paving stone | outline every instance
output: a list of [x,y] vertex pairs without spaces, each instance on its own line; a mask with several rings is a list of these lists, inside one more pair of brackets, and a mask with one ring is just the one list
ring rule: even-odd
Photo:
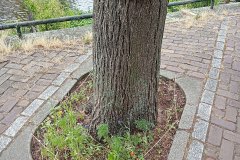
[[[224,61],[223,61],[226,66],[226,62],[228,64],[232,64],[233,60],[232,56],[230,55],[225,55],[224,57]],[[231,68],[230,66],[229,68]]]
[[207,83],[206,81],[205,89],[215,92],[217,87],[218,81],[213,79],[208,78]]
[[38,81],[37,79],[36,85],[48,86],[51,85],[52,81],[52,80],[43,79],[39,79]]
[[37,98],[41,99],[46,100],[52,96],[58,89],[60,87],[50,86]]
[[240,156],[240,144],[235,143],[235,148],[234,155],[236,156]]
[[184,70],[178,67],[172,66],[167,66],[167,70],[175,72],[183,73],[184,71]]
[[20,89],[16,91],[11,95],[17,98],[21,98],[23,96],[27,93],[27,90]]
[[237,133],[239,133],[240,135],[240,117],[237,117]]
[[236,108],[228,106],[227,105],[226,112],[226,117],[225,115],[226,120],[233,121],[231,122],[236,122],[237,120],[237,116],[238,112]]
[[29,90],[31,88],[32,84],[28,83],[18,82],[14,82],[12,85],[13,88],[20,89]]
[[0,71],[0,76],[1,76],[7,72],[9,70],[6,68],[2,68],[0,67],[1,68]]
[[45,86],[41,85],[35,85],[29,90],[36,92],[42,92],[48,87],[44,85]]
[[20,69],[24,66],[23,65],[15,63],[7,63],[9,64],[5,65],[6,68],[19,69]]
[[240,156],[234,156],[234,160],[240,160]]
[[0,84],[0,96],[2,94],[12,85],[13,81],[7,80],[9,81],[5,81],[1,86]]
[[189,152],[188,153],[187,160],[200,160],[202,159],[202,155],[204,147],[205,146],[201,143],[195,140],[193,140],[190,146]]
[[224,160],[231,160],[233,159],[234,145],[232,142],[228,141],[223,139],[222,142],[221,148],[220,152],[219,159]]
[[0,85],[1,85],[12,76],[9,74],[2,74],[4,75],[0,76]]
[[80,77],[81,77],[88,72],[89,72],[93,69],[93,65],[92,58],[89,59],[81,64],[79,68],[72,73],[71,77],[75,79],[80,79]]
[[225,43],[223,42],[217,42],[216,45],[216,49],[219,50],[224,50],[224,47]]
[[193,106],[186,104],[185,108],[184,106],[184,111],[183,111],[179,125],[179,128],[182,129],[190,129],[192,127],[193,121],[196,111],[196,106]]
[[223,51],[221,50],[215,50],[214,53],[214,57],[220,59],[223,57]]
[[16,75],[14,75],[9,78],[9,79],[13,81],[20,82],[27,82],[31,77],[24,76],[20,75],[22,76]]
[[10,71],[9,69],[7,73],[9,74],[21,76],[26,76],[27,75],[28,77],[27,73],[22,70],[14,69],[10,69]]
[[28,117],[21,116],[17,118],[13,123],[4,133],[6,135],[10,137],[14,137],[17,133],[23,126],[27,121],[28,119]]
[[222,42],[225,43],[225,40],[226,36],[220,35],[219,35],[217,39],[218,42]]
[[203,142],[205,142],[206,137],[208,128],[208,122],[198,119],[197,120],[195,124],[194,129],[194,130],[192,134],[193,137]]
[[52,83],[53,85],[60,86],[70,75],[70,73],[62,72]]
[[7,126],[3,124],[0,123],[0,135],[6,130]]
[[208,91],[209,90],[204,90],[201,100],[201,102],[211,105],[213,104],[214,96],[215,95],[214,92]]
[[220,89],[218,89],[217,92],[217,94],[224,96],[230,99],[233,99],[238,100],[240,95],[233,93],[232,92]]
[[217,146],[212,145],[209,143],[205,143],[205,146],[204,151],[205,155],[213,158],[217,160],[220,152],[220,147],[215,147]]
[[234,61],[232,67],[232,69],[239,71],[240,71],[240,62],[236,61]]
[[18,101],[17,106],[21,107],[25,107],[24,108],[28,106],[30,102],[28,100],[24,99],[20,100],[19,99],[19,103]]
[[221,29],[218,33],[219,36],[224,36],[225,37],[227,33],[228,32],[224,29]]
[[211,68],[209,73],[209,77],[213,79],[218,79],[220,72],[221,71],[217,68]]
[[87,55],[83,55],[76,59],[75,62],[78,62],[80,64],[84,62],[88,57],[89,59],[89,54],[85,54]]
[[50,80],[54,80],[57,76],[57,74],[46,74],[41,77],[43,79]]
[[78,68],[80,64],[78,63],[74,63],[70,64],[67,68],[65,68],[64,72],[68,72],[72,73],[74,71]]
[[236,125],[232,122],[228,121],[225,120],[220,118],[213,115],[211,117],[211,123],[215,124],[226,129],[234,131],[236,129]]
[[10,113],[6,114],[3,120],[1,120],[1,123],[3,123],[7,125],[9,125],[14,122],[15,119],[19,116],[23,109],[19,107],[14,107],[11,111]]
[[212,67],[217,68],[221,68],[221,59],[220,59],[214,57],[212,61]]
[[62,100],[68,93],[77,82],[77,80],[73,79],[67,79],[67,81],[60,87],[58,91],[55,91],[57,92],[53,95],[53,99],[60,101],[62,101]]
[[204,120],[208,121],[210,119],[211,109],[212,111],[212,106],[204,103],[200,103],[199,105],[198,112],[197,116]]
[[230,81],[231,74],[226,72],[222,72],[220,76],[220,82],[222,83],[226,83],[224,84],[229,85]]
[[207,157],[206,160],[216,160],[213,158]]
[[[188,133],[184,131],[177,131],[174,138],[170,151],[169,155],[168,156],[168,160],[184,159],[183,158],[185,149],[186,149],[187,144],[189,137],[189,133]],[[182,147],[179,147],[180,146]]]
[[191,71],[188,71],[186,74],[190,76],[198,78],[203,79],[206,77],[203,73]]
[[226,100],[226,98],[222,96],[216,95],[214,105],[215,103],[215,107],[217,107],[219,109],[225,109],[226,105],[227,98]]
[[33,101],[22,113],[22,115],[27,116],[32,116],[33,114],[44,102],[45,101],[37,99]]
[[235,100],[231,99],[228,99],[228,100],[227,104],[234,107],[239,108],[240,108],[240,101]]
[[224,138],[232,142],[234,142],[240,144],[240,134],[238,134],[228,130],[224,130],[223,135]]
[[6,148],[11,141],[11,138],[1,135],[0,136],[0,153]]
[[216,116],[216,117],[223,118],[225,117],[225,111],[221,110],[217,108],[212,108],[212,113],[210,113]]
[[208,139],[207,141],[212,144],[216,146],[220,146],[222,138],[223,133],[223,129],[217,126],[213,125],[211,125],[210,127],[209,136],[208,134]]
[[8,101],[1,107],[0,112],[3,112],[7,113],[15,106],[19,99],[17,98],[13,99],[6,100]]
[[23,98],[29,100],[33,100],[37,98],[41,93],[42,92],[38,92],[28,91],[24,96]]
[[230,84],[229,88],[230,86],[229,90],[230,88],[230,92],[237,94],[240,93],[240,86],[238,82],[232,81],[231,80]]

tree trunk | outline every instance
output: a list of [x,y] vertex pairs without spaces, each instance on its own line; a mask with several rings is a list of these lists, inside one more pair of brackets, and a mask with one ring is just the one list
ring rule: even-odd
[[162,40],[167,10],[167,0],[94,0],[94,25],[93,29],[94,39],[93,45],[94,63],[94,73],[95,79],[94,92],[95,105],[92,114],[92,121],[90,127],[90,133],[96,133],[96,127],[103,122],[109,125],[110,133],[115,134],[120,132],[122,126],[132,126],[136,120],[144,119],[156,124],[157,116],[157,94],[160,64],[160,56]]

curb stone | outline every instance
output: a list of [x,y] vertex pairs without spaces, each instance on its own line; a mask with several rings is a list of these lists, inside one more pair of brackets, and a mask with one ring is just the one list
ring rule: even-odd
[[197,107],[202,90],[202,83],[201,81],[194,78],[191,78],[187,76],[183,75],[178,78],[177,79],[178,75],[173,72],[162,70],[160,71],[162,75],[171,79],[175,78],[178,84],[183,90],[186,96],[186,104],[180,120],[179,127],[178,125],[179,128],[174,137],[174,139],[168,156],[168,160],[182,160],[184,157],[187,148],[187,144],[189,140],[190,135],[189,130],[191,130],[192,129]]
[[220,26],[213,56],[211,66],[209,73],[209,75],[206,82],[198,109],[196,120],[193,130],[192,135],[192,140],[193,140],[190,145],[190,148],[187,155],[187,159],[192,160],[201,160],[202,156],[203,156],[204,144],[205,143],[208,130],[209,122],[211,115],[211,113],[212,107],[216,92],[216,89],[218,85],[218,80],[220,70],[222,63],[224,48],[227,34],[228,26],[228,20],[224,19],[221,24]]

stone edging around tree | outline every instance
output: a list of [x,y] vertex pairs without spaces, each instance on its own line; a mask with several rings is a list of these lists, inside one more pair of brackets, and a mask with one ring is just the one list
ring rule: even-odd
[[[88,72],[92,70],[92,58],[90,57],[80,65],[80,67],[71,74],[71,78],[68,78],[59,88],[57,92],[53,94],[53,96],[46,101],[43,105],[39,106],[39,110],[31,117],[28,118],[28,123],[24,124],[25,121],[20,124],[20,126],[24,126],[22,128],[17,126],[11,128],[20,128],[15,132],[16,136],[10,145],[6,145],[7,149],[1,153],[0,159],[5,159],[18,160],[20,156],[21,159],[28,160],[32,159],[31,154],[31,142],[32,136],[36,129],[47,116],[50,112],[53,107],[55,107],[72,88],[76,83],[78,79],[79,79]],[[202,88],[202,82],[196,79],[184,76],[178,78],[174,72],[166,71],[161,71],[161,75],[171,79],[176,78],[176,81],[184,91],[187,97],[186,101],[186,105],[183,112],[183,115],[180,122],[180,128],[185,128],[192,127],[194,115],[195,117],[196,107],[192,106],[197,106],[200,95]],[[174,154],[171,153],[169,157],[183,157],[185,149],[187,145],[190,133],[185,131],[179,130],[176,134],[171,150]],[[30,109],[26,109],[29,111],[23,113],[30,113]],[[5,140],[7,143],[8,137],[7,135]],[[7,133],[13,133],[8,131]],[[19,130],[20,132],[17,134]]]
[[183,90],[186,96],[186,104],[183,111],[179,124],[178,129],[175,135],[168,158],[168,160],[182,160],[185,154],[186,149],[189,142],[189,138],[191,133],[198,104],[199,104],[199,99],[201,95],[203,86],[202,81],[183,75],[177,75],[176,73],[163,70],[165,71],[161,71],[161,75],[171,79],[174,79]]

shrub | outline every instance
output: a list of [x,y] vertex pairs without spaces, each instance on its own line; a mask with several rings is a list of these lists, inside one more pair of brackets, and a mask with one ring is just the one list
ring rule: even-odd
[[[53,18],[68,16],[79,15],[83,13],[79,10],[70,8],[69,4],[67,3],[63,3],[59,0],[24,0],[24,4],[25,6],[29,11],[33,17],[33,19],[38,20]],[[73,21],[65,22],[50,24],[42,25],[38,26],[38,30],[42,31],[49,30],[59,29],[64,28],[68,28],[72,27],[81,26],[91,23],[91,20],[83,20],[79,21]]]

